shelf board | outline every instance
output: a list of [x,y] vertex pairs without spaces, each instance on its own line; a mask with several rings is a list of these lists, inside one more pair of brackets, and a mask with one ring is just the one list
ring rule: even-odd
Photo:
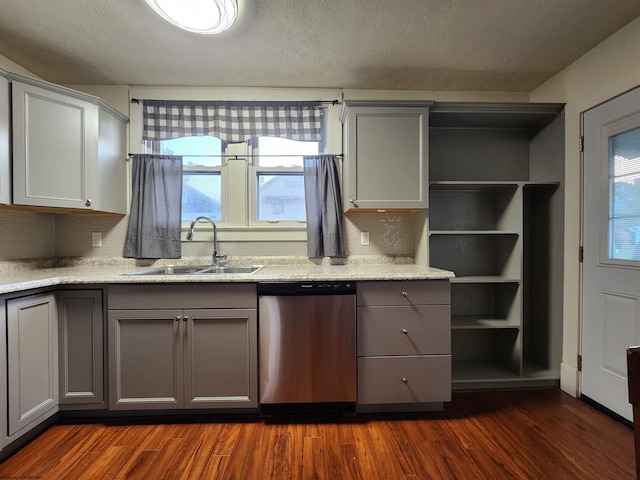
[[525,363],[523,370],[523,377],[529,379],[558,380],[560,376],[559,368],[554,370],[550,368],[528,363]]
[[485,360],[475,360],[473,361],[452,361],[452,382],[457,383],[493,382],[500,381],[511,381],[519,379],[521,376],[499,363]]
[[520,329],[520,324],[513,320],[509,320],[502,318],[496,318],[495,316],[483,315],[452,315],[451,320],[451,329]]
[[513,235],[517,236],[521,234],[516,231],[500,230],[430,230],[428,235]]
[[522,186],[522,187],[551,186],[555,187],[560,185],[560,181],[532,181],[524,180],[502,181],[484,181],[446,180],[442,180],[438,181],[431,181],[429,187],[434,190],[471,190],[492,189],[496,189],[508,187],[515,187]]
[[476,276],[459,276],[449,279],[451,283],[513,283],[521,284],[521,280],[517,278],[500,276],[498,275],[478,275]]

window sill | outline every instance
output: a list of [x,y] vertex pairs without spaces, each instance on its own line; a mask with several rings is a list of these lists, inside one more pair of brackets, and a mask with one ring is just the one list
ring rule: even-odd
[[[269,224],[271,225],[239,226],[217,226],[218,238],[218,242],[267,242],[290,241],[307,241],[306,224],[294,225],[285,225]],[[200,242],[213,242],[213,229],[204,227],[203,229],[197,229],[194,233],[193,241]],[[188,227],[182,227],[182,239],[186,242],[185,238]]]

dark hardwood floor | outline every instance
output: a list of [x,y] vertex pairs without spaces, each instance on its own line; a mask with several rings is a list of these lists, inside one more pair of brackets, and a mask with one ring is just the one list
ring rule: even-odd
[[231,417],[212,418],[210,423],[121,424],[122,422],[54,426],[0,464],[0,478],[85,479],[337,479],[389,480],[404,479],[602,479],[622,480],[635,478],[634,442],[632,429],[612,419],[585,403],[555,389],[510,391],[454,392],[453,401],[447,404],[443,413],[360,415],[355,417],[271,418],[243,418],[233,422]]

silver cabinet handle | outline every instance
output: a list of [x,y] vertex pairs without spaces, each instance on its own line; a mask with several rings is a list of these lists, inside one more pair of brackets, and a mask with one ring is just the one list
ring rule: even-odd
[[91,199],[87,199],[85,202],[85,206],[90,207],[92,205],[92,201]]
[[182,320],[182,316],[176,316],[175,319],[176,321],[180,321]]
[[408,384],[408,379],[406,377],[402,377],[402,381],[404,384]]
[[350,199],[350,203],[355,207],[357,208],[358,206],[355,200],[354,199]]
[[408,293],[406,291],[402,291],[401,294],[402,296],[406,298],[407,296],[408,298]]
[[404,334],[408,334],[408,330],[404,328],[402,330],[403,335]]

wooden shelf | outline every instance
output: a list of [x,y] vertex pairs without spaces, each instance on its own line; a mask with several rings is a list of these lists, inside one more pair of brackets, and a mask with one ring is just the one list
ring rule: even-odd
[[491,361],[452,361],[452,382],[457,383],[494,382],[497,381],[512,381],[517,379],[521,376],[510,370],[504,365],[500,363]]
[[513,320],[509,320],[505,318],[496,318],[495,316],[485,315],[452,315],[451,324],[453,329],[516,329],[520,328],[519,319]]
[[520,284],[521,280],[517,278],[512,277],[508,277],[493,275],[479,275],[477,276],[460,276],[450,279],[451,283],[470,283],[468,284],[477,283],[495,283],[493,284],[502,283],[513,283]]
[[517,231],[495,230],[430,230],[428,235],[514,235],[516,236],[521,234]]

